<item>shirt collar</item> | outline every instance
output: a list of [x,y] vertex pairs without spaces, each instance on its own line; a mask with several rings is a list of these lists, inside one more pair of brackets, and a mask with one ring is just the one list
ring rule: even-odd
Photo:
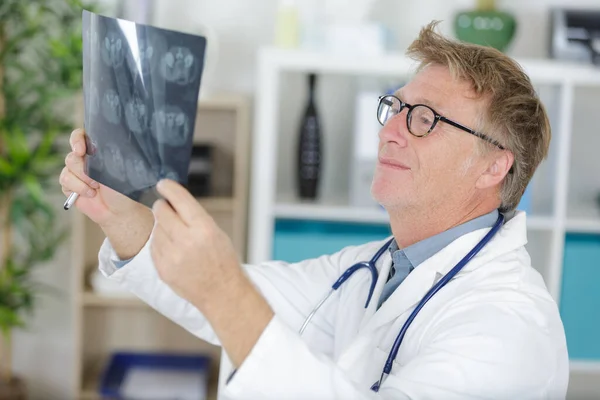
[[460,237],[466,234],[480,229],[491,228],[496,221],[499,215],[498,209],[471,220],[445,231],[418,242],[401,250],[394,239],[390,245],[389,250],[392,255],[393,265],[401,265],[406,264],[406,260],[409,260],[411,270],[419,265]]

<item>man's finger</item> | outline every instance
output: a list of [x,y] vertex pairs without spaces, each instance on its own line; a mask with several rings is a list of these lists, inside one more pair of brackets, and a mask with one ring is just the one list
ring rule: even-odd
[[157,228],[162,229],[172,242],[178,242],[178,237],[188,231],[188,227],[183,222],[179,216],[166,201],[161,199],[156,201],[153,206],[152,210],[155,216]]
[[78,177],[74,174],[66,166],[62,171],[59,178],[59,182],[61,186],[63,191],[71,191],[90,198],[94,197],[97,193],[95,189],[89,186]]
[[85,174],[85,166],[83,157],[78,156],[75,152],[71,152],[66,156],[65,160],[65,164],[73,174],[77,176],[81,180],[87,183],[91,188],[97,189],[100,187],[99,183],[95,181],[91,178]]
[[86,154],[85,131],[82,129],[75,129],[71,134],[69,141],[72,149],[78,156],[82,157]]
[[185,188],[175,181],[164,179],[159,182],[157,186],[158,191],[171,205],[175,211],[181,218],[184,224],[188,226],[192,226],[198,221],[204,221],[210,218],[206,211],[202,208],[198,202]]

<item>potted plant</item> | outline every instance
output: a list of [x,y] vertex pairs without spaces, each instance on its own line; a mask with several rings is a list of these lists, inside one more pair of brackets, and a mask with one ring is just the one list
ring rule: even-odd
[[0,5],[0,329],[2,349],[0,356],[0,399],[21,399],[25,396],[22,382],[11,374],[11,330],[24,326],[26,313],[32,311],[40,286],[32,281],[32,272],[38,264],[52,259],[59,244],[66,237],[66,231],[57,228],[55,211],[47,199],[47,193],[57,190],[57,177],[63,163],[64,152],[59,145],[61,135],[69,132],[73,125],[73,104],[80,96],[82,67],[81,14],[83,5],[80,0],[1,0]]

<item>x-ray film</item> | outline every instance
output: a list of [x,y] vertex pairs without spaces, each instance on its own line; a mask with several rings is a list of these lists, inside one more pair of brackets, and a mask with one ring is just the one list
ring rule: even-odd
[[159,180],[168,178],[187,185],[199,90],[204,63],[206,41],[204,37],[144,25],[124,20],[102,16],[83,10],[83,61],[84,121],[87,144],[86,171],[91,178],[137,201],[150,206],[157,197],[155,187]]

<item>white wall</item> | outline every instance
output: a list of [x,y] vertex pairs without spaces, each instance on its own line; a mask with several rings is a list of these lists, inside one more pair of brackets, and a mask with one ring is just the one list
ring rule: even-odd
[[[257,47],[272,44],[278,0],[156,0],[155,25],[177,29],[191,30],[203,24],[210,24],[218,34],[220,51],[218,62],[218,72],[212,81],[205,84],[223,90],[251,92],[254,88],[254,76]],[[451,34],[453,15],[457,10],[472,7],[474,0],[423,0],[419,1],[377,0],[376,5],[372,12],[372,19],[386,23],[394,32],[399,51],[405,49],[416,35],[421,27],[434,19],[443,21],[440,27],[443,32]],[[508,53],[518,57],[545,57],[547,48],[548,12],[550,7],[559,6],[600,8],[600,2],[596,0],[497,0],[498,6],[514,14],[518,22],[518,33]]]
[[[218,36],[219,53],[214,74],[204,76],[202,91],[237,91],[252,93],[255,89],[255,73],[256,51],[260,46],[272,44],[278,0],[156,0],[154,24],[162,27],[195,32],[204,24],[211,26]],[[14,361],[15,369],[27,379],[32,399],[68,399],[73,372],[73,313],[70,269],[67,244],[60,252],[55,262],[40,269],[38,275],[39,279],[61,291],[60,297],[44,296],[27,331],[15,333]],[[457,9],[471,6],[475,2],[468,0],[422,0],[418,1],[394,0],[377,0],[377,7],[372,13],[373,18],[387,23],[394,33],[400,50],[404,49],[416,35],[421,27],[434,19],[443,20],[441,28],[444,33],[452,33],[451,23],[453,15]],[[516,38],[509,51],[511,55],[521,57],[542,57],[546,56],[549,6],[592,7],[600,8],[600,0],[499,0],[497,4],[515,14],[519,24]],[[290,110],[288,120],[290,124],[295,123],[300,114],[304,87],[303,83],[293,79],[289,83],[299,98],[286,103]],[[350,128],[350,120],[337,124],[327,116],[330,132],[342,132]],[[328,150],[343,148],[345,144],[339,135],[329,135]],[[337,109],[334,119],[344,120],[343,110]],[[114,6],[119,0],[100,0],[103,4]],[[324,85],[340,83],[335,81],[324,81]],[[112,15],[110,9],[105,14]]]
[[[275,19],[279,2],[275,0],[244,1],[240,0],[157,0],[154,24],[168,28],[201,32],[200,25],[208,24],[217,34],[219,51],[215,71],[204,76],[201,91],[207,93],[218,91],[239,91],[252,94],[255,89],[255,68],[258,47],[271,45],[274,39]],[[351,143],[353,100],[356,89],[354,81],[324,76],[320,82],[318,102],[321,108],[326,135],[324,139],[323,196],[330,198],[348,192],[348,181],[343,169],[330,168],[327,164],[331,151],[349,158]],[[443,33],[453,35],[453,19],[457,10],[472,8],[475,0],[424,0],[418,1],[376,0],[370,18],[385,23],[393,32],[397,51],[403,51],[416,36],[422,26],[433,20],[441,20],[440,28]],[[518,23],[517,34],[508,51],[511,56],[522,58],[532,58],[547,57],[549,24],[548,14],[551,7],[585,7],[600,8],[600,0],[497,0],[499,7],[514,14]],[[288,76],[281,87],[283,91],[294,94],[281,105],[286,108],[280,127],[281,131],[296,130],[303,110],[303,104],[306,98],[306,84],[295,76]],[[293,190],[294,170],[290,163],[281,163],[282,167],[278,172],[278,190],[286,193]],[[285,158],[294,153],[295,142],[289,141],[281,144],[280,158]],[[328,89],[335,88],[338,100],[333,104],[326,104],[332,96]],[[312,0],[303,0],[298,3],[305,3]],[[585,186],[575,183],[576,188]],[[287,138],[295,136],[283,134]]]
[[202,0],[182,0],[172,1],[158,0],[155,15],[156,26],[193,32],[205,24],[214,29],[218,38],[219,55],[216,74],[203,77],[202,90],[211,89],[225,91],[236,91],[251,92],[254,88],[255,55],[257,47],[271,42],[275,19],[277,0],[244,1],[240,0],[214,0],[210,1]]

